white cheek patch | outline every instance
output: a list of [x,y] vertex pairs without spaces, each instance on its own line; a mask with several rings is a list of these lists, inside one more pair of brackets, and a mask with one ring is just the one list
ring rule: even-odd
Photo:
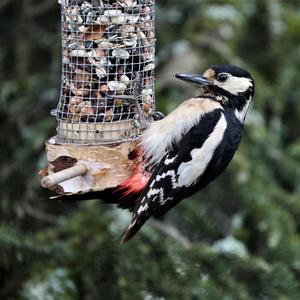
[[223,83],[216,81],[214,83],[221,88],[231,93],[232,94],[237,95],[238,93],[242,93],[248,90],[253,84],[250,78],[240,77],[231,76],[227,81]]
[[178,182],[178,186],[181,187],[183,186],[188,187],[195,183],[200,176],[204,173],[213,156],[216,149],[222,141],[225,131],[227,127],[227,123],[224,115],[222,114],[220,118],[213,131],[207,139],[201,148],[194,149],[191,153],[192,159],[190,162],[183,163],[179,166],[177,174],[179,175]]

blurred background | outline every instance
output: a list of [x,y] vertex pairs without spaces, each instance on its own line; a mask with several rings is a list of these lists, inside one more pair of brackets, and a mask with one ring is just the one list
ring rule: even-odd
[[60,82],[60,9],[56,0],[1,0],[0,5],[0,173],[0,299],[50,300],[151,299],[300,299],[300,49],[300,1],[270,0],[225,0],[221,1],[187,0],[157,0],[157,101],[159,110],[168,113],[182,101],[195,93],[190,86],[173,79],[173,72],[202,72],[211,64],[231,63],[243,66],[251,72],[256,81],[256,94],[249,114],[241,147],[226,172],[203,191],[178,205],[162,220],[148,223],[132,242],[121,247],[118,238],[128,223],[130,215],[95,201],[80,203],[58,203],[47,200],[50,194],[41,189],[37,172],[46,165],[44,141],[55,134],[55,119],[48,114],[57,105]]

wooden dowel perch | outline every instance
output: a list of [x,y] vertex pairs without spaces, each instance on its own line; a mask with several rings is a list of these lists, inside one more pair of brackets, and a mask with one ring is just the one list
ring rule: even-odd
[[70,179],[75,178],[75,177],[84,175],[87,171],[87,166],[81,163],[72,167],[56,173],[54,173],[45,177],[41,180],[41,184],[44,188],[48,188],[48,189],[57,185],[58,184]]

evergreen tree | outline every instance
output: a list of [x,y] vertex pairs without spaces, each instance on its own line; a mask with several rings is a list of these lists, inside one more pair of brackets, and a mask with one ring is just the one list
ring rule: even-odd
[[158,107],[167,113],[182,100],[193,94],[171,78],[174,71],[200,72],[211,64],[230,63],[245,66],[254,75],[257,92],[249,114],[241,147],[227,171],[203,191],[180,204],[162,220],[149,222],[129,245],[121,246],[116,239],[128,223],[129,215],[94,201],[87,203],[57,203],[46,200],[50,194],[40,188],[37,170],[46,165],[44,150],[44,140],[55,133],[55,120],[48,114],[58,101],[60,65],[60,11],[56,1],[31,1],[3,0],[0,5],[0,102],[1,145],[0,152],[1,169],[0,184],[0,299],[64,299],[126,299],[233,299],[300,299],[300,141],[299,137],[300,99],[299,81],[300,61],[300,4],[296,1],[270,1],[266,0],[240,1],[185,1],[173,0],[157,1],[157,30],[158,46],[157,93]]

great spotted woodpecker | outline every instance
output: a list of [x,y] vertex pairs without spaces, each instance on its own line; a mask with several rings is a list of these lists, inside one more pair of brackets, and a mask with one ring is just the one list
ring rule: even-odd
[[[246,115],[252,98],[254,94],[254,82],[250,74],[244,69],[230,65],[212,66],[201,75],[175,74],[177,78],[193,84],[200,88],[199,96],[185,101],[166,117],[151,124],[141,137],[141,145],[137,157],[136,174],[117,189],[107,191],[101,194],[101,198],[106,202],[118,204],[122,208],[128,208],[133,210],[132,220],[122,239],[123,243],[132,238],[150,217],[160,217],[185,198],[190,196],[200,190],[222,173],[232,159],[240,143]],[[97,193],[82,195],[85,200],[98,197]]]

